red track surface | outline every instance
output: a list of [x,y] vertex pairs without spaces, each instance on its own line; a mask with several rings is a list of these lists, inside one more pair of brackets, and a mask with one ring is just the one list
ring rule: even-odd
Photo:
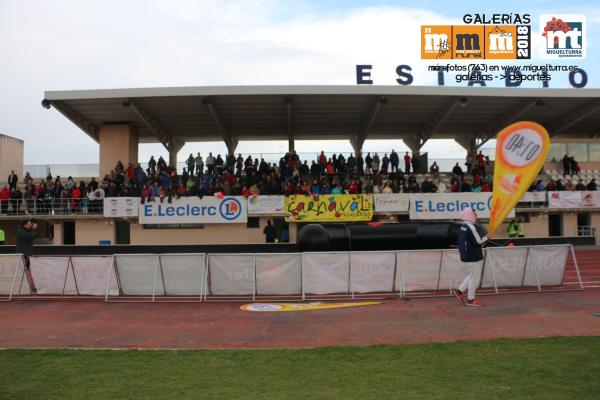
[[[485,306],[479,309],[459,306],[453,298],[439,298],[389,301],[381,305],[354,308],[282,313],[252,313],[239,310],[239,303],[187,304],[164,303],[160,304],[49,301],[16,301],[0,304],[0,347],[64,348],[236,348],[297,347],[413,343],[550,336],[600,335],[600,318],[592,314],[600,312],[600,250],[579,250],[576,254],[586,288],[582,291],[512,294],[482,297]],[[569,288],[577,278],[571,267],[567,273],[566,281]]]

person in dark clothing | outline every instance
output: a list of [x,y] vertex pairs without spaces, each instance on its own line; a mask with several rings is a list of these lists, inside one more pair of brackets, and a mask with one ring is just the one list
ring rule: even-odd
[[8,177],[7,183],[8,183],[9,188],[11,191],[17,189],[18,177],[15,173],[14,170],[11,170],[11,174]]
[[592,179],[587,185],[587,190],[590,191],[594,191],[598,190],[597,187],[597,183],[596,185],[595,179]]
[[266,243],[275,243],[277,235],[277,233],[276,228],[272,225],[271,220],[267,220],[267,224],[263,230],[263,234],[264,234],[266,239]]
[[33,222],[30,220],[26,220],[21,222],[20,226],[16,233],[16,252],[22,254],[29,283],[32,293],[36,293],[36,290],[30,270],[30,261],[29,257],[31,257],[33,253],[33,243],[36,236],[37,223]]
[[[463,223],[459,231],[458,240],[458,245],[461,261],[467,268],[469,272],[458,288],[453,291],[453,292],[459,303],[469,306],[476,307],[482,306],[475,298],[476,289],[482,269],[483,263],[483,254],[482,245],[489,240],[488,236],[481,237],[475,226],[477,216],[474,210],[467,208],[462,211],[460,215]],[[465,293],[467,290],[467,297],[465,301]]]
[[391,172],[397,172],[398,170],[399,162],[399,158],[398,153],[396,153],[393,149],[390,155]]
[[567,154],[565,154],[562,160],[563,165],[564,175],[570,175],[571,173],[571,165],[570,156],[569,158]]

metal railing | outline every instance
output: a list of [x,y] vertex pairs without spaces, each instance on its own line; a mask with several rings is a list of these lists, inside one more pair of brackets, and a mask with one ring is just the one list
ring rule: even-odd
[[9,215],[62,215],[85,214],[103,214],[103,199],[91,200],[87,197],[75,199],[73,198],[52,198],[15,199],[5,200],[0,200],[0,215],[4,216]]
[[[46,178],[50,173],[54,177],[58,176],[65,177],[69,176],[82,178],[89,177],[98,177],[100,173],[98,164],[30,164],[24,166],[24,172],[29,172],[33,178]],[[428,168],[436,161],[442,172],[450,172],[457,162],[465,170],[465,158],[429,158],[428,163]],[[286,153],[240,153],[244,161],[249,156],[260,161],[262,159],[269,163],[277,163]],[[313,161],[318,159],[320,152],[297,152],[301,162],[308,161],[309,165]],[[352,152],[323,152],[328,159],[334,155],[338,156],[341,154],[347,159]],[[386,153],[389,157],[390,151],[370,151],[371,156],[378,154],[381,161]],[[183,162],[177,162],[177,169],[178,173],[182,173],[184,168],[189,168],[184,160]],[[404,164],[403,159],[404,151],[398,151],[400,162],[400,168],[404,170]],[[489,155],[492,160],[494,159],[493,149],[483,149],[485,155]],[[146,161],[140,163],[143,169],[148,169],[148,164]],[[206,155],[202,155],[204,164],[204,170],[206,170]],[[363,151],[363,157],[366,157],[368,151]],[[238,153],[235,154],[237,159]],[[223,153],[222,158],[225,160]]]
[[578,236],[591,236],[595,237],[597,232],[595,227],[593,226],[578,226]]

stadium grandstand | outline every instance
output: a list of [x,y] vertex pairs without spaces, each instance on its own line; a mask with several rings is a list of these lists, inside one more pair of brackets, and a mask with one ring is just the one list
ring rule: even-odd
[[[598,137],[600,94],[597,90],[553,89],[468,88],[311,86],[253,86],[126,89],[46,92],[42,105],[60,112],[99,144],[99,165],[86,168],[39,168],[16,165],[12,168],[25,174],[0,187],[1,222],[8,233],[21,215],[36,215],[47,229],[40,230],[49,244],[96,244],[100,242],[144,244],[156,243],[155,229],[166,229],[173,243],[262,243],[262,228],[270,218],[274,220],[280,240],[295,242],[299,224],[285,220],[282,210],[250,216],[247,225],[224,228],[212,224],[190,232],[186,224],[140,224],[134,216],[112,217],[103,211],[104,198],[125,197],[169,203],[178,198],[220,195],[248,197],[339,194],[491,193],[494,151],[489,142],[500,128],[518,119],[532,120],[547,126],[552,138],[552,150],[537,182],[529,190],[539,195],[524,199],[515,212],[530,237],[595,235],[600,215],[594,202],[583,205],[583,194],[595,190],[600,174],[600,141]],[[297,154],[295,140],[342,139],[350,141],[355,153]],[[431,159],[420,150],[428,140],[453,139],[467,150],[466,159]],[[285,154],[235,154],[238,141],[275,140],[287,139],[290,150]],[[191,154],[183,160],[176,160],[183,143],[223,140],[229,154]],[[363,153],[362,147],[366,139],[402,139],[411,152],[387,151]],[[138,160],[138,143],[162,143],[168,151],[169,159]],[[391,222],[409,220],[409,209],[378,211],[376,206],[373,220]],[[563,201],[561,208],[550,207],[547,192],[581,192],[579,208],[576,201]],[[508,234],[507,225],[501,234]]]

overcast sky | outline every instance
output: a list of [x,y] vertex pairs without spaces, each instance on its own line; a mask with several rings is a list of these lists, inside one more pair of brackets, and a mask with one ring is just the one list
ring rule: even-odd
[[[586,14],[587,20],[588,58],[579,64],[589,73],[589,88],[599,86],[597,45],[599,36],[600,10],[595,1],[558,2],[546,1],[503,1],[501,8],[490,9],[479,1],[311,1],[242,0],[234,1],[173,0],[169,1],[56,0],[52,1],[0,0],[0,92],[0,133],[23,139],[25,143],[25,164],[98,163],[98,145],[54,109],[46,110],[40,106],[44,90],[54,90],[203,85],[332,84],[355,85],[355,64],[374,64],[373,77],[377,85],[395,85],[395,65],[408,64],[413,67],[416,85],[436,85],[436,76],[426,71],[427,63],[420,61],[420,24],[461,24],[464,13],[531,13],[534,37],[538,31],[538,14],[554,12]],[[463,150],[451,141],[435,141],[425,145],[432,157],[453,158],[463,155]],[[352,151],[348,142],[298,142],[297,151]],[[283,152],[288,147],[286,142],[240,142],[238,152]],[[187,144],[179,154],[180,162],[191,151],[226,152],[222,143]],[[400,141],[366,141],[364,150],[379,151],[405,148]],[[141,145],[139,159],[146,160],[150,154],[168,154],[160,145]],[[569,87],[565,76],[553,78],[552,87]]]

